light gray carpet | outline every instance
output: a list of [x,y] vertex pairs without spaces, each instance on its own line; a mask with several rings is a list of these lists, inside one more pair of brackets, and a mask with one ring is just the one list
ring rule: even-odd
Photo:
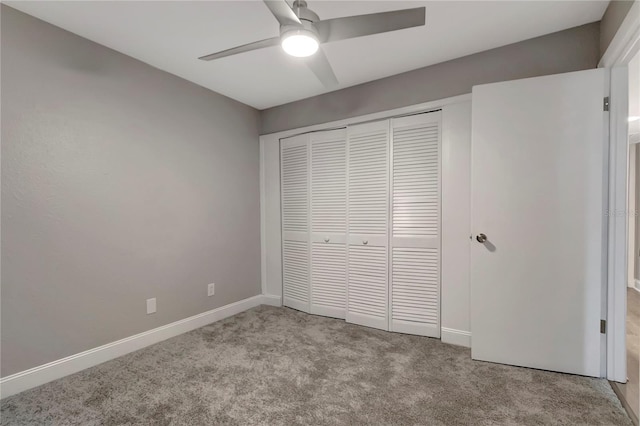
[[82,425],[167,424],[194,425],[217,424],[318,425],[322,424],[423,425],[553,425],[631,425],[607,381],[472,361],[469,349],[443,344],[439,340],[386,332],[348,324],[343,321],[309,315],[288,309],[263,306],[4,400],[1,404],[1,425]]

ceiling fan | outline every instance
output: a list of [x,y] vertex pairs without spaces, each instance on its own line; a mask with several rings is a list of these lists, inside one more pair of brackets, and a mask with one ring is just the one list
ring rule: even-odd
[[292,56],[308,58],[304,61],[326,88],[330,88],[338,84],[337,79],[320,44],[403,29],[425,25],[425,8],[423,7],[323,20],[319,19],[318,15],[308,8],[305,0],[295,0],[291,8],[285,0],[263,0],[280,24],[280,36],[251,43],[200,57],[200,60],[208,61],[245,52],[273,46],[280,44],[285,52]]

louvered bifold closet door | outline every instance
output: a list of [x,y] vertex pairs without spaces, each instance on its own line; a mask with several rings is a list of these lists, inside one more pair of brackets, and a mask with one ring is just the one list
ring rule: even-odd
[[388,330],[388,275],[387,266],[389,191],[389,120],[374,122],[348,127],[348,246],[347,289],[347,322]]
[[309,233],[309,134],[281,140],[281,178],[282,236],[283,282],[283,305],[306,312],[310,311],[310,258]]
[[440,244],[441,227],[440,214],[441,112],[432,112],[391,120],[392,143],[391,200],[392,205],[390,297],[391,309],[390,330],[433,337],[440,337]]
[[346,314],[346,270],[347,190],[346,181],[347,175],[346,129],[335,130],[311,133],[311,287],[311,313],[344,319]]

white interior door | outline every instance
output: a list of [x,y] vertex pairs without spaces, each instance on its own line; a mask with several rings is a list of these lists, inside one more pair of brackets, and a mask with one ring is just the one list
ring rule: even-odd
[[391,218],[390,292],[390,330],[433,337],[440,337],[440,222],[441,111],[391,119],[392,144],[391,173]]
[[281,139],[281,183],[283,274],[283,305],[306,312],[310,312],[310,263],[309,228],[309,134]]
[[[603,99],[606,85],[606,71],[598,69],[478,86],[472,90],[472,224],[471,281],[472,355],[474,359],[590,376],[601,376],[601,342],[600,325],[605,253],[606,191],[605,182],[607,151],[604,135]],[[474,240],[481,233],[488,238],[483,244]]]
[[310,133],[311,153],[311,300],[310,313],[339,318],[346,318],[346,271],[347,255],[346,242],[347,220],[347,175],[346,129]]
[[347,307],[346,320],[353,323],[388,330],[388,241],[389,173],[389,120],[383,121],[356,125],[348,127],[348,255],[347,278]]

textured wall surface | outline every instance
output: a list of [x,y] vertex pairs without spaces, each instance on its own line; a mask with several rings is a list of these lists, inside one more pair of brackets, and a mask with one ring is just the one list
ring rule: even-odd
[[599,22],[581,26],[475,54],[367,83],[310,98],[263,110],[261,135],[368,114],[469,93],[473,85],[595,68],[599,60]]
[[[2,377],[17,372],[221,306],[260,293],[259,154],[258,133],[259,115],[258,111],[2,5],[1,37],[2,143],[2,294],[1,317]],[[146,316],[144,299],[157,297],[158,313]],[[216,282],[216,296],[207,297],[206,285]]]

